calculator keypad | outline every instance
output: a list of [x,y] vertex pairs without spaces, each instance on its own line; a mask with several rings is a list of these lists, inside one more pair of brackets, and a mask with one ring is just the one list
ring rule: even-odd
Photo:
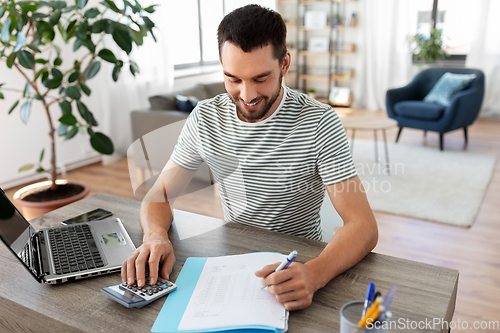
[[[126,282],[119,285],[119,289],[125,290],[131,293],[148,301],[158,298],[175,290],[177,286],[173,283],[160,277],[158,277],[157,281],[153,286],[148,283],[143,287],[139,288],[136,283],[130,285]],[[146,281],[149,281],[149,276],[150,275],[146,274]]]

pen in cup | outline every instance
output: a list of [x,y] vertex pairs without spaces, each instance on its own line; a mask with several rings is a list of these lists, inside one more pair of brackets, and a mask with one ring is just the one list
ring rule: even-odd
[[[298,253],[296,252],[298,251],[292,251],[284,261],[276,268],[274,272],[278,272],[278,271],[286,269],[296,258]],[[262,290],[268,287],[266,286],[265,286],[260,289]]]
[[362,314],[362,318],[365,316],[366,312],[375,298],[374,296],[375,294],[375,284],[372,282],[371,281],[368,285],[367,291],[365,299],[364,306]]

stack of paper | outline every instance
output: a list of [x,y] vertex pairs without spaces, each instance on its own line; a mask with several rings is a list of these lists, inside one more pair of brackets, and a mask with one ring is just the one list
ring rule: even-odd
[[274,296],[261,286],[260,280],[254,273],[269,264],[283,261],[286,256],[278,253],[253,253],[249,254],[210,258],[188,258],[180,274],[175,282],[178,287],[176,291],[169,295],[151,331],[160,333],[167,332],[207,332],[241,330],[246,332],[261,331],[284,332],[287,328],[288,313],[282,303],[278,302]]

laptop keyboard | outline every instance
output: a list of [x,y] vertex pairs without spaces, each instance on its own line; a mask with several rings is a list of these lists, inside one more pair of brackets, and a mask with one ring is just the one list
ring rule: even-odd
[[70,226],[63,228],[48,229],[48,234],[54,262],[55,268],[57,274],[64,274],[102,267],[104,264],[91,232],[89,225],[82,225]]

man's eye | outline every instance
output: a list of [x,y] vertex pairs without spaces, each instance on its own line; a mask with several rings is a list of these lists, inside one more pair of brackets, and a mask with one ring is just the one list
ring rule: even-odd
[[266,79],[268,78],[263,78],[265,79],[258,79],[254,81],[258,83],[262,83],[268,80]]

